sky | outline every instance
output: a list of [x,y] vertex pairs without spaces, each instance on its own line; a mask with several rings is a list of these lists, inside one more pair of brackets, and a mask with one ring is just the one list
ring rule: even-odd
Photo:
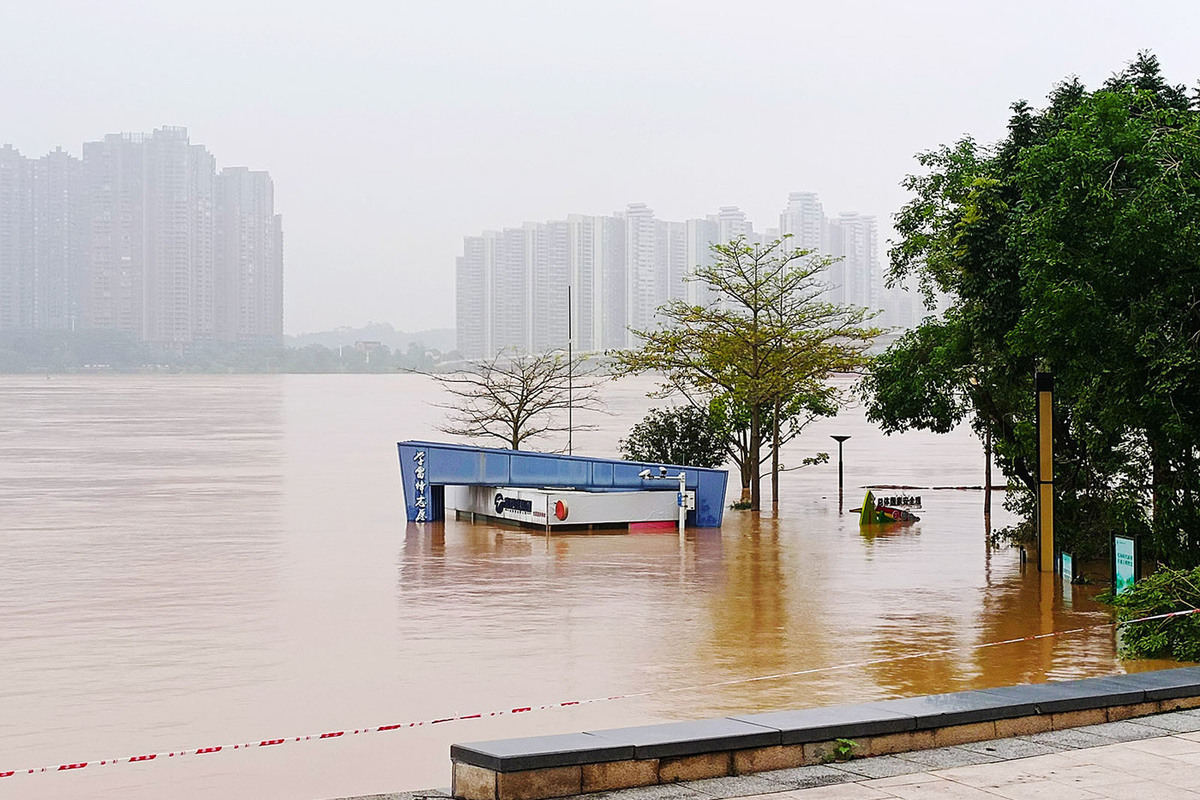
[[285,229],[285,333],[293,334],[382,321],[410,331],[454,325],[454,261],[466,235],[574,214],[605,214],[644,201],[663,219],[699,217],[738,204],[760,229],[776,226],[789,191],[816,191],[830,215],[849,210],[878,216],[885,249],[890,220],[907,198],[900,181],[917,168],[914,155],[968,135],[987,143],[1002,137],[1011,103],[1022,98],[1039,107],[1054,84],[1072,75],[1095,87],[1146,48],[1158,55],[1168,81],[1195,86],[1200,75],[1200,3],[1189,0],[1007,2],[680,0],[342,2],[215,0],[197,3],[0,0],[0,140],[35,158],[58,146],[80,156],[81,144],[109,133],[181,125],[223,165],[269,170]]

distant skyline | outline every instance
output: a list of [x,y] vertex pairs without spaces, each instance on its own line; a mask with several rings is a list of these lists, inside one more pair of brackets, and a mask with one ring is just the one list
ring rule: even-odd
[[[656,328],[662,320],[656,310],[673,300],[708,306],[718,300],[711,286],[693,278],[697,268],[714,266],[713,245],[740,239],[756,248],[789,237],[783,249],[830,255],[836,260],[811,279],[822,301],[883,312],[874,321],[885,329],[911,326],[919,293],[885,288],[878,250],[877,219],[846,210],[828,216],[816,192],[791,192],[774,225],[759,230],[738,206],[722,206],[711,213],[679,221],[663,220],[645,203],[630,203],[624,210],[605,215],[560,214],[557,219],[523,224],[464,237],[462,253],[456,260],[457,350],[466,358],[489,357],[509,347],[530,353],[567,348],[570,340],[578,353],[637,346],[640,339],[634,332]],[[573,340],[568,332],[568,304],[571,309]]]
[[1193,87],[1200,76],[1200,5],[1184,1],[969,4],[949,0],[905,3],[661,2],[349,3],[214,1],[196,6],[15,0],[7,3],[0,33],[0,140],[35,158],[60,146],[79,157],[78,144],[110,133],[182,126],[229,164],[270,171],[276,185],[276,209],[288,219],[284,327],[288,334],[385,321],[407,330],[444,327],[455,314],[454,264],[466,234],[559,216],[564,208],[595,216],[642,201],[664,219],[684,219],[700,210],[736,203],[752,219],[774,219],[780,198],[799,185],[819,194],[828,208],[854,209],[879,219],[881,258],[885,258],[891,218],[907,198],[899,182],[917,167],[913,154],[970,135],[986,143],[1003,136],[1010,103],[1023,98],[1038,107],[1056,82],[1074,75],[1093,88],[1146,48],[1160,57],[1166,79]]
[[0,332],[100,330],[132,335],[136,340],[179,351],[198,343],[278,344],[282,339],[282,288],[284,277],[282,217],[274,212],[274,189],[269,173],[235,166],[218,168],[217,157],[202,144],[190,141],[185,128],[165,127],[149,132],[114,134],[82,144],[82,159],[60,149],[32,158],[6,144],[0,147]]

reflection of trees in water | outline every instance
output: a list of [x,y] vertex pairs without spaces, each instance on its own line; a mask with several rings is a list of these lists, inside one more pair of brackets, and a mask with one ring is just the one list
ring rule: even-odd
[[[780,542],[780,519],[748,513],[725,514],[725,534],[729,543],[724,564],[724,581],[708,599],[710,624],[702,637],[698,637],[695,664],[700,665],[694,684],[790,672],[825,665],[828,630],[821,630],[825,622],[815,607],[820,601],[809,593],[804,581],[793,581],[790,576],[800,568],[785,559],[796,551]],[[777,708],[812,704],[796,688],[804,684],[792,678],[734,684],[700,692],[704,704],[718,711]],[[805,573],[816,567],[807,563]]]
[[[1073,585],[1071,606],[1063,605],[1061,584],[1051,575],[1039,573],[1032,560],[1021,569],[1014,568],[983,597],[980,616],[980,638],[984,643],[1107,623],[1111,618],[1110,612],[1092,599],[1103,587]],[[1120,671],[1112,628],[1098,628],[1086,632],[982,649],[974,656],[982,674],[979,686],[993,686],[1104,675]]]
[[867,671],[883,691],[892,696],[924,694],[1111,674],[1119,668],[1114,652],[1111,629],[1101,628],[1088,632],[987,647],[980,645],[1107,622],[1108,613],[1091,599],[1098,590],[1094,587],[1074,587],[1072,606],[1063,607],[1060,587],[1051,575],[1040,575],[1032,564],[1021,568],[1015,550],[987,554],[987,585],[978,589],[978,610],[965,618],[960,615],[890,615],[877,633],[872,649],[874,658],[891,658],[948,648],[973,648],[951,653],[895,661],[871,666]]

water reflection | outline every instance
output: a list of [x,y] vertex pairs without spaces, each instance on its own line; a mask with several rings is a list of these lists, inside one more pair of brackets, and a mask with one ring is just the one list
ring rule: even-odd
[[[558,535],[463,520],[405,525],[394,441],[435,437],[437,387],[419,376],[7,379],[0,391],[0,491],[6,504],[0,523],[0,753],[20,766],[90,756],[101,740],[112,754],[424,719],[538,703],[627,695],[629,699],[352,741],[146,769],[130,778],[79,775],[70,789],[81,796],[172,797],[284,798],[365,794],[446,784],[449,743],[843,702],[1121,671],[1110,628],[983,649],[981,644],[1108,621],[1090,586],[1075,586],[1068,604],[1053,579],[1021,566],[1018,550],[990,547],[988,528],[1012,523],[1001,508],[984,518],[981,492],[921,490],[926,507],[918,524],[863,530],[845,508],[867,485],[956,486],[978,470],[980,446],[969,433],[883,437],[856,410],[814,425],[786,449],[785,464],[828,448],[829,434],[849,434],[844,493],[838,493],[836,462],[785,474],[776,513],[728,512],[721,530],[689,530],[682,546],[676,534]],[[611,415],[575,437],[576,451],[606,457],[645,410],[649,380],[624,380],[605,384]],[[59,797],[63,783],[22,784],[21,797]]]

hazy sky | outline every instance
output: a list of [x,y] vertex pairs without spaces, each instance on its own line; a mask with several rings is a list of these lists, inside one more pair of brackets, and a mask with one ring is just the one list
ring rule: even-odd
[[35,157],[58,145],[78,155],[81,143],[111,133],[182,124],[225,165],[270,170],[285,225],[285,331],[295,333],[386,320],[407,331],[453,324],[454,261],[466,234],[574,213],[608,213],[644,201],[662,218],[683,219],[739,204],[760,228],[775,226],[789,191],[816,190],[830,213],[853,210],[878,215],[882,229],[906,197],[898,182],[915,167],[913,154],[967,134],[988,142],[1002,135],[1010,102],[1023,97],[1038,106],[1056,81],[1073,74],[1094,87],[1146,47],[1158,54],[1169,80],[1194,86],[1200,75],[1200,2],[1174,2],[805,2],[594,0],[587,2],[277,2],[56,2],[52,0],[0,0],[0,139]]

